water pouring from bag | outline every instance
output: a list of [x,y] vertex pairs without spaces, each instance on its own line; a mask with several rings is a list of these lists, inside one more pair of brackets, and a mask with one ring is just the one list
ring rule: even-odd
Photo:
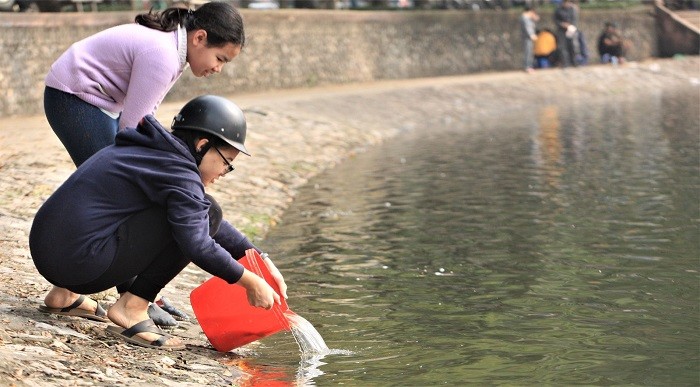
[[[203,331],[214,348],[218,351],[225,352],[284,330],[290,330],[303,353],[324,353],[329,350],[322,338],[312,324],[289,309],[287,302],[282,297],[281,304],[276,304],[269,310],[253,307],[248,303],[245,289],[241,285],[229,284],[217,277],[213,277],[194,289],[190,295],[191,304],[196,317]],[[254,249],[249,249],[239,262],[250,271],[263,278],[280,295],[280,291],[259,253]]]

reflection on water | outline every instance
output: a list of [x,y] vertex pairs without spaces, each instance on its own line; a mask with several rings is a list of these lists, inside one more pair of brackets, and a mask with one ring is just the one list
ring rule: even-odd
[[560,126],[557,106],[549,105],[538,109],[538,131],[536,141],[533,141],[533,154],[535,163],[544,173],[546,177],[546,182],[554,188],[558,187],[560,177],[563,171],[561,162],[562,154],[562,145],[560,139]]
[[700,180],[698,99],[695,89],[690,94],[668,97],[657,95],[635,102],[598,101],[583,109],[557,105],[506,114],[491,122],[471,122],[468,116],[445,123],[445,127],[420,130],[365,153],[313,181],[265,242],[280,258],[279,266],[290,286],[290,304],[315,325],[332,350],[316,359],[298,361],[298,347],[288,335],[276,335],[262,341],[253,358],[268,362],[257,366],[285,376],[268,378],[293,384],[402,385],[476,384],[551,385],[586,384],[696,385],[700,374],[699,282]]

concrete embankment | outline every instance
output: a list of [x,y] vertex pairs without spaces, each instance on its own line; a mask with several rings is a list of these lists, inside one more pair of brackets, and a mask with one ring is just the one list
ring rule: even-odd
[[[187,70],[167,97],[166,101],[181,101],[206,93],[225,94],[397,79],[459,75],[520,69],[524,63],[518,10],[469,12],[459,11],[364,12],[357,11],[285,10],[266,12],[244,9],[247,43],[244,52],[225,68],[221,75],[207,79],[197,79]],[[43,79],[51,64],[71,43],[115,25],[133,22],[136,12],[106,12],[102,13],[22,14],[0,14],[0,99],[0,116],[42,114]],[[657,55],[657,39],[652,6],[641,6],[635,8],[611,10],[584,10],[581,15],[579,28],[587,39],[592,63],[597,61],[595,42],[605,21],[616,21],[633,46],[628,56],[632,60],[643,60]],[[554,28],[551,10],[543,10],[539,28]]]

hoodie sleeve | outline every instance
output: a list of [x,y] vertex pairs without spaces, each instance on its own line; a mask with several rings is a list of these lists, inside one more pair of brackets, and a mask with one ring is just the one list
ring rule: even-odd
[[[219,277],[232,284],[238,281],[243,274],[245,268],[233,257],[240,258],[230,253],[238,253],[238,248],[230,252],[215,241],[209,234],[208,212],[210,203],[204,197],[204,191],[172,189],[167,195],[167,208],[168,220],[171,225],[174,238],[185,255],[197,266],[215,276]],[[231,241],[230,246],[243,246],[240,241],[235,242],[235,238],[226,238],[226,242]]]
[[206,197],[200,175],[194,159],[182,142],[173,136],[157,122],[153,116],[148,115],[139,124],[137,128],[120,131],[116,136],[113,156],[109,159],[110,167],[108,172],[113,179],[126,183],[119,193],[120,211],[129,212],[123,208],[131,208],[134,212],[157,205],[165,209],[173,238],[184,255],[193,263],[205,271],[230,283],[236,283],[244,273],[244,267],[230,253],[237,254],[250,243],[242,234],[233,232],[230,225],[224,227],[225,232],[220,239],[223,247],[209,235],[209,211],[211,203]]
[[255,246],[250,240],[228,222],[224,220],[221,224],[217,233],[214,237],[215,241],[231,254],[231,256],[237,260],[245,256],[245,251],[252,248],[256,249],[259,253],[263,252]]
[[[173,159],[168,162],[162,160],[152,159],[150,165],[139,172],[137,183],[152,203],[159,205],[165,208],[173,237],[184,255],[193,263],[205,271],[230,283],[236,283],[243,274],[244,268],[228,251],[214,240],[209,234],[209,224],[208,213],[211,203],[204,197],[204,188],[193,162],[191,166]],[[232,246],[241,244],[230,242]],[[236,241],[232,236],[231,240]]]

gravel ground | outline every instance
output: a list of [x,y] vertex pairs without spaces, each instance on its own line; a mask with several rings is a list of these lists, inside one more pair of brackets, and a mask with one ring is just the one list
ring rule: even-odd
[[[246,145],[254,157],[237,160],[235,173],[219,182],[212,192],[227,212],[226,217],[263,247],[266,230],[274,226],[299,189],[309,178],[366,149],[406,130],[423,130],[455,116],[478,120],[502,114],[504,106],[512,113],[546,104],[573,104],[583,106],[593,98],[610,97],[625,101],[689,87],[700,99],[700,61],[697,56],[626,64],[618,67],[599,66],[541,71],[531,75],[521,72],[495,73],[456,77],[394,81],[366,84],[229,96],[247,112],[249,135]],[[45,315],[36,310],[49,286],[34,269],[28,250],[28,233],[34,213],[45,199],[75,168],[43,117],[0,118],[0,171],[0,321],[0,385],[232,385],[245,380],[245,370],[239,366],[240,359],[254,355],[250,347],[223,354],[213,350],[196,323],[184,323],[172,333],[183,338],[188,346],[186,351],[168,352],[134,347],[107,335],[104,324],[80,319]],[[190,312],[187,295],[204,277],[199,269],[191,265],[165,289],[169,298]],[[157,117],[167,124],[185,101],[161,106]],[[114,301],[114,293],[95,295],[108,304]],[[294,298],[294,284],[290,284],[290,297]]]

